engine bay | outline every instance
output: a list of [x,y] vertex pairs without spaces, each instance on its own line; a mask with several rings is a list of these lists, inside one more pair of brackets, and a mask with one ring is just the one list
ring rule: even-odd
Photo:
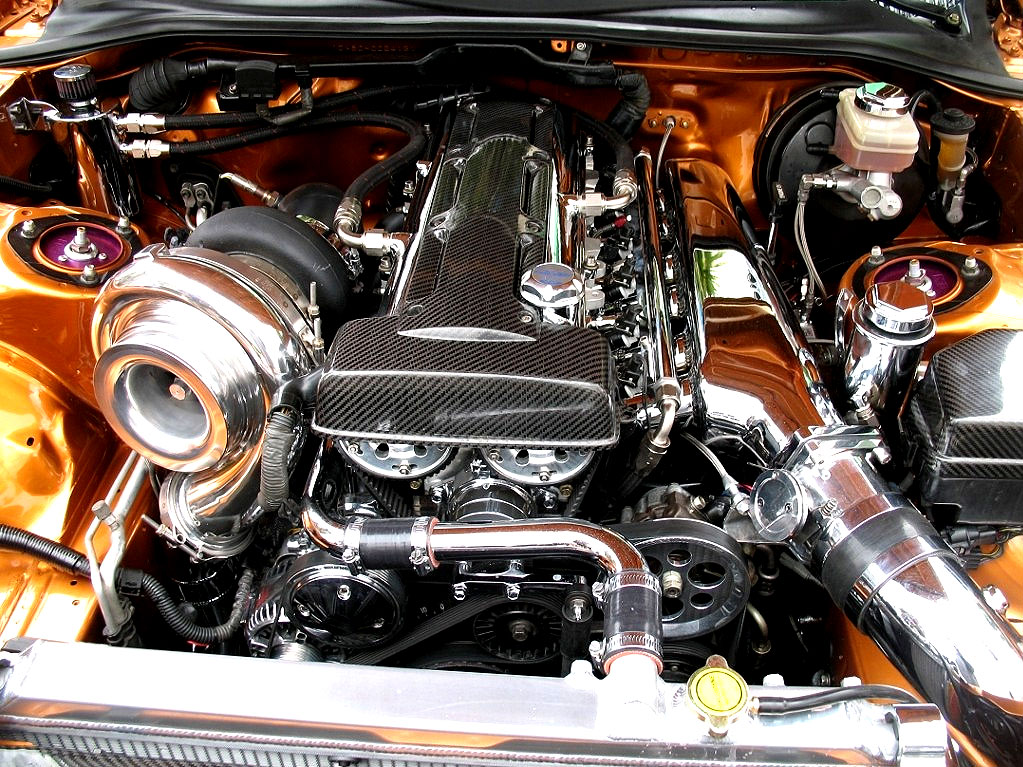
[[[352,45],[342,54],[323,44],[303,53],[194,46],[156,58],[140,47],[5,74],[0,314],[11,431],[2,454],[11,483],[1,570],[11,578],[1,636],[257,658],[315,664],[571,679],[581,663],[600,679],[624,673],[681,685],[717,738],[746,716],[790,711],[767,693],[719,712],[700,702],[698,680],[723,674],[736,685],[847,690],[848,699],[916,701],[876,686],[911,687],[952,725],[961,763],[1008,764],[1021,743],[1018,639],[1023,415],[1010,394],[1023,368],[1023,283],[1018,171],[1023,151],[1019,105],[967,93],[907,71],[790,56],[637,49],[550,40],[527,45]],[[801,710],[815,710],[832,700],[819,690]]]

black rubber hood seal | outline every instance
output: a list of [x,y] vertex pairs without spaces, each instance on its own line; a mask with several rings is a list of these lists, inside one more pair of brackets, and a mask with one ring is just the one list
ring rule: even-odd
[[715,2],[675,0],[673,8],[659,8],[660,0],[640,0],[621,10],[600,11],[608,4],[599,0],[582,10],[580,1],[557,0],[544,12],[518,9],[513,13],[484,10],[488,1],[458,0],[466,9],[449,9],[439,0],[417,0],[412,4],[385,0],[272,0],[207,0],[200,4],[183,0],[64,0],[49,18],[43,37],[37,42],[0,51],[0,65],[35,64],[54,61],[112,45],[163,38],[180,40],[303,37],[497,39],[549,37],[635,45],[661,45],[681,48],[852,57],[883,65],[897,66],[994,96],[1023,97],[1023,82],[1007,75],[993,39],[984,0],[963,0],[960,27],[954,32],[888,9],[870,0],[728,0]]

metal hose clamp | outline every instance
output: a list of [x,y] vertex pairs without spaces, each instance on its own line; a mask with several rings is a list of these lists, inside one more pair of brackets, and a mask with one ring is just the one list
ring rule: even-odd
[[344,529],[343,540],[343,550],[341,554],[341,560],[354,571],[362,569],[362,563],[360,551],[360,544],[362,529],[366,521],[366,517],[356,517],[348,522]]
[[422,516],[415,519],[412,526],[410,535],[411,549],[409,560],[416,573],[422,576],[433,571],[436,565],[431,556],[429,548],[429,539],[432,528],[436,521],[434,517]]

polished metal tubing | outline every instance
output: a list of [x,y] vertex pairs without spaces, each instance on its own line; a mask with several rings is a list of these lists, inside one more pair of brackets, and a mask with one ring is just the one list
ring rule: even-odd
[[617,533],[599,525],[574,519],[530,519],[480,524],[440,523],[433,517],[420,517],[410,520],[353,518],[342,524],[329,518],[312,502],[303,504],[303,526],[314,542],[338,555],[344,563],[354,568],[411,568],[422,574],[445,562],[494,561],[534,558],[577,558],[596,565],[608,575],[603,583],[594,586],[594,594],[603,605],[605,637],[600,654],[601,666],[606,673],[618,658],[640,655],[651,660],[659,673],[662,663],[661,586],[634,545]]
[[1023,748],[1023,660],[1019,636],[1012,627],[986,604],[973,581],[952,558],[931,556],[903,569],[878,588],[861,613],[858,623],[860,630],[872,637],[896,666],[928,700],[938,705],[947,719],[999,764],[1018,764]]
[[811,498],[808,524],[792,544],[794,551],[824,583],[836,601],[926,698],[939,706],[947,720],[997,763],[1016,764],[1023,749],[1023,652],[1015,629],[987,605],[979,589],[905,496],[879,475],[871,462],[885,459],[885,450],[875,430],[846,426],[827,396],[806,343],[763,254],[749,236],[753,230],[725,173],[708,162],[694,160],[669,163],[684,228],[693,288],[687,296],[693,341],[693,391],[697,417],[709,431],[736,436],[768,461],[792,471]]
[[555,519],[537,519],[483,525],[471,524],[439,524],[434,527],[429,539],[429,550],[436,562],[451,562],[486,559],[494,560],[535,557],[566,556],[583,559],[597,565],[610,575],[627,570],[646,570],[645,561],[634,546],[622,536],[604,527],[579,520]]

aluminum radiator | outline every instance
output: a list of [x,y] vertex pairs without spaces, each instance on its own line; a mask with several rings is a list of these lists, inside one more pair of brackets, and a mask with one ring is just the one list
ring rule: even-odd
[[[796,714],[761,716],[750,707],[716,735],[689,702],[683,687],[652,677],[595,678],[588,664],[580,661],[564,679],[305,663],[106,647],[97,645],[36,642],[20,652],[4,652],[0,658],[0,746],[32,749],[67,767],[178,767],[200,765],[243,767],[441,767],[445,765],[700,767],[739,765],[855,765],[944,767],[947,737],[944,723],[933,705],[880,705],[858,700]],[[751,698],[807,693],[806,688],[750,687]],[[33,767],[32,752],[0,751],[0,763],[11,764],[16,754]]]

